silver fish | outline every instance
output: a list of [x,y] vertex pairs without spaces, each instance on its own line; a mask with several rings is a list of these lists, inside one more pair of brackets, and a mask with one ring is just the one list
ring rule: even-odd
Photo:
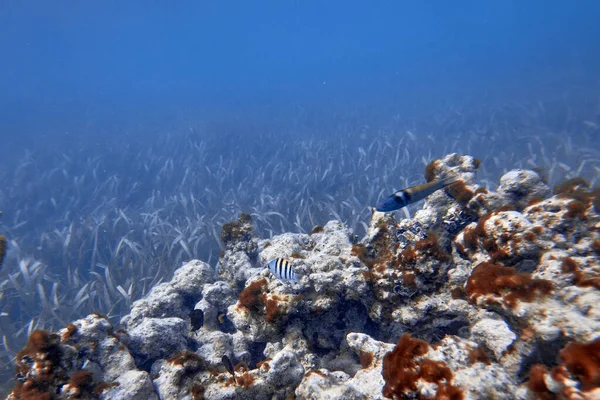
[[388,212],[397,210],[409,205],[417,202],[427,197],[436,191],[445,187],[457,181],[457,177],[452,177],[414,186],[397,191],[379,202],[376,206],[376,211],[381,212]]
[[281,280],[286,281],[293,283],[298,282],[297,276],[294,270],[289,261],[283,258],[276,258],[268,263],[268,267],[271,273],[277,278]]

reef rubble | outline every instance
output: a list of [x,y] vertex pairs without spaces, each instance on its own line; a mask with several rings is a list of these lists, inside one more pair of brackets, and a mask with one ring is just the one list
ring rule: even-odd
[[[428,197],[413,218],[399,221],[391,214],[373,212],[367,235],[358,243],[340,221],[332,221],[308,234],[282,234],[267,240],[255,236],[249,215],[223,227],[224,250],[217,271],[202,261],[192,260],[177,270],[171,280],[154,287],[146,297],[136,301],[117,329],[98,313],[73,322],[59,332],[33,331],[26,347],[17,355],[17,383],[9,399],[36,398],[50,392],[49,398],[154,399],[372,399],[395,398],[453,399],[600,399],[600,221],[598,193],[576,178],[552,189],[536,171],[518,170],[505,173],[496,192],[476,185],[477,159],[452,154],[431,163],[426,170],[427,181],[457,175],[461,181]],[[287,258],[300,278],[295,286],[271,276],[265,264],[277,257]]]

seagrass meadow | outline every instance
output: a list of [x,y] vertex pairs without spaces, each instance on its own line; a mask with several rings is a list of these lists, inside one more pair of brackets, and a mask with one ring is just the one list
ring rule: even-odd
[[[170,278],[174,270],[190,259],[201,259],[216,267],[222,249],[221,234],[223,225],[245,212],[251,216],[257,235],[267,238],[285,232],[308,232],[332,219],[342,221],[358,239],[364,236],[374,203],[394,190],[425,182],[424,169],[433,159],[455,151],[479,158],[478,184],[493,189],[503,173],[515,168],[538,169],[551,186],[572,177],[581,177],[596,187],[600,178],[600,98],[565,97],[496,105],[444,106],[431,111],[409,112],[394,108],[323,113],[298,109],[280,114],[240,114],[234,118],[187,120],[163,129],[133,128],[100,144],[80,141],[32,143],[27,149],[14,152],[3,147],[0,174],[0,234],[6,238],[6,252],[0,272],[0,358],[2,371],[11,371],[13,359],[34,329],[61,329],[71,321],[97,311],[116,324],[134,302],[156,285]],[[419,204],[397,212],[397,219],[411,215]]]

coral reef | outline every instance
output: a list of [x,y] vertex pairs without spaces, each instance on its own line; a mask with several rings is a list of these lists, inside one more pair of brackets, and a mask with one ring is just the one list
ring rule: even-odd
[[[85,135],[69,135],[68,140],[28,141],[19,149],[7,150],[0,173],[0,203],[3,210],[0,231],[7,239],[7,251],[0,278],[0,397],[9,392],[6,382],[12,374],[12,361],[34,328],[55,331],[97,310],[116,326],[134,302],[146,296],[151,288],[168,279],[185,262],[199,258],[214,267],[218,262],[236,276],[236,296],[255,271],[235,264],[258,266],[258,253],[227,253],[228,261],[218,256],[228,246],[221,237],[223,224],[236,219],[243,211],[250,214],[256,240],[238,242],[248,245],[284,232],[319,232],[330,219],[341,221],[352,233],[351,242],[355,245],[368,229],[370,209],[383,193],[423,183],[423,166],[450,149],[462,148],[483,158],[462,166],[463,180],[443,191],[470,208],[456,206],[439,220],[449,237],[437,231],[442,248],[450,250],[450,239],[479,218],[470,199],[484,192],[496,192],[500,177],[510,169],[539,169],[551,185],[580,175],[590,181],[576,194],[600,181],[600,154],[597,139],[597,91],[589,88],[590,98],[572,92],[567,103],[534,96],[531,102],[483,102],[446,105],[428,103],[420,112],[410,107],[370,105],[358,112],[353,108],[303,110],[289,109],[240,110],[234,119],[209,114],[151,127],[136,126],[141,136],[131,135],[130,127],[113,135],[104,135],[100,144]],[[404,248],[410,238],[423,239],[426,232],[413,218],[396,229]],[[411,219],[422,204],[414,204],[399,211],[398,215]],[[444,177],[444,162],[432,163],[432,179]],[[400,294],[411,294],[418,286],[393,285]],[[477,172],[477,186],[465,176],[467,168]],[[568,128],[557,117],[569,108]],[[343,132],[345,141],[330,132]],[[545,199],[531,196],[530,204]],[[573,212],[581,209],[581,203],[574,203]],[[407,282],[417,278],[407,273]],[[490,195],[487,202],[500,201]],[[431,281],[428,290],[436,290]],[[224,322],[232,330],[231,321]],[[444,202],[447,196],[436,197]]]
[[[282,234],[267,240],[255,236],[249,215],[223,226],[221,237],[224,247],[217,272],[204,262],[192,261],[177,269],[170,281],[154,286],[146,297],[134,302],[129,313],[121,321],[122,329],[114,329],[107,319],[97,314],[75,321],[58,333],[34,331],[17,360],[17,383],[9,399],[33,397],[48,392],[48,398],[127,398],[250,399],[290,398],[323,399],[381,399],[385,398],[462,399],[598,398],[600,394],[600,262],[600,216],[597,209],[598,193],[580,179],[551,189],[536,171],[518,170],[505,173],[496,192],[475,185],[478,160],[453,153],[426,166],[427,181],[452,175],[461,181],[430,196],[412,218],[399,221],[392,215],[374,212],[365,237],[358,243],[340,221],[331,221],[307,234]],[[265,265],[276,257],[287,258],[299,277],[295,285],[276,279]]]

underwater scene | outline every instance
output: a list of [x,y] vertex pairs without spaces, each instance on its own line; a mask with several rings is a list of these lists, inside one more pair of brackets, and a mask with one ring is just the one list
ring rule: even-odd
[[186,399],[190,400],[261,399],[448,399],[600,399],[600,3],[593,1],[339,1],[161,1],[46,2],[0,1],[0,370],[0,399]]

